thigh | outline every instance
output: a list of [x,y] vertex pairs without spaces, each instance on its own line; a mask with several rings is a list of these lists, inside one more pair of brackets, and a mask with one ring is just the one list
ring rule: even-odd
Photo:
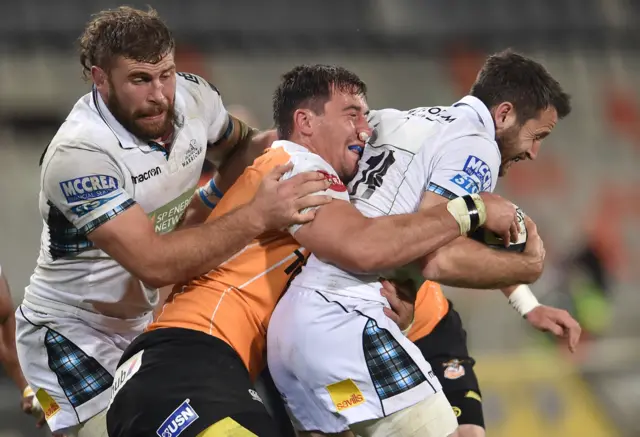
[[430,334],[414,342],[416,344],[424,356],[430,363],[435,374],[441,382],[443,390],[452,405],[455,414],[460,424],[469,424],[484,427],[481,393],[477,377],[474,370],[475,361],[469,354],[466,342],[466,333],[463,328],[462,322],[457,312],[450,305],[450,310]]
[[143,334],[132,346],[140,350],[128,350],[125,354],[126,361],[121,364],[116,372],[112,398],[107,415],[107,426],[110,437],[130,437],[154,435],[165,437],[195,437],[206,431],[212,436],[214,431],[220,433],[224,430],[250,436],[251,429],[258,430],[257,435],[279,435],[276,425],[268,414],[249,377],[247,370],[233,349],[225,343],[206,334],[188,330],[167,328]]
[[[274,380],[286,403],[299,430],[333,433],[343,432],[352,423],[383,417],[414,404],[441,389],[429,365],[418,350],[384,314],[381,303],[316,292],[305,292],[296,290],[295,297],[284,298],[283,316],[295,321],[285,327],[281,320],[277,321],[278,313],[274,313],[269,330],[270,340],[268,348],[269,364]],[[306,322],[301,318],[289,314],[305,314]],[[279,325],[274,333],[274,322]]]
[[449,403],[441,391],[416,404],[383,418],[354,424],[351,429],[360,437],[384,437],[391,436],[414,437],[447,437],[454,433],[458,425]]
[[22,305],[16,311],[16,346],[21,367],[26,379],[35,392],[38,400],[42,406],[49,426],[54,431],[75,427],[107,408],[113,379],[112,374],[122,352],[107,335],[88,326],[79,320],[56,317],[32,311]]

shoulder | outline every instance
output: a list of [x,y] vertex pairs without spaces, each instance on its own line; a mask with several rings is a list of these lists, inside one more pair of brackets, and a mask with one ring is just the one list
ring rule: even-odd
[[197,104],[204,103],[212,99],[216,100],[221,100],[221,95],[218,89],[212,84],[200,76],[186,72],[178,72],[176,75],[176,90],[177,94],[184,98],[188,103]]

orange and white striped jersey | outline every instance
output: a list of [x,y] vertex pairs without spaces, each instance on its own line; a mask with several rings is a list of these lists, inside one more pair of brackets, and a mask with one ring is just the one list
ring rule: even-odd
[[[256,377],[264,366],[264,355],[266,343],[266,331],[272,312],[294,273],[299,270],[309,254],[292,236],[300,225],[288,229],[265,232],[216,269],[187,283],[176,286],[156,321],[146,329],[151,330],[167,327],[177,327],[201,331],[219,338],[232,346],[242,359],[252,377]],[[334,184],[322,193],[341,200],[349,201],[348,193],[340,181],[335,171],[324,159],[301,146],[287,141],[276,141],[268,151],[254,161],[229,190],[213,211],[208,220],[212,220],[251,200],[256,192],[264,176],[276,166],[292,162],[295,167],[282,178],[287,179],[301,172],[318,171],[325,173]]]

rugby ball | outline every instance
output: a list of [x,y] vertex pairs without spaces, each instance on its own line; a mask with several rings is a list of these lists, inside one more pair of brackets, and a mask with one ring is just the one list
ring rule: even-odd
[[517,241],[514,243],[510,243],[508,247],[505,247],[503,240],[496,234],[482,227],[480,227],[468,237],[495,249],[519,252],[523,252],[525,248],[527,239],[527,232],[524,219],[525,215],[521,209],[517,207],[516,212],[518,222],[520,226],[520,230]]

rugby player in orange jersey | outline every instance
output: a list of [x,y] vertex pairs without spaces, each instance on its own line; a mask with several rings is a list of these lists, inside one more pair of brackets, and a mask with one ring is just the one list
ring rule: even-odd
[[481,225],[509,238],[516,238],[515,206],[496,195],[475,195],[412,214],[370,219],[365,217],[352,206],[342,180],[349,180],[355,172],[364,142],[371,132],[367,121],[366,86],[356,75],[342,68],[326,66],[301,66],[285,74],[274,98],[274,116],[281,140],[256,160],[225,194],[208,220],[242,205],[251,198],[265,174],[277,165],[292,163],[293,168],[283,179],[305,171],[321,171],[330,183],[328,189],[320,194],[333,197],[332,202],[317,210],[313,227],[304,227],[305,249],[294,238],[299,227],[264,233],[216,269],[185,284],[177,285],[158,318],[126,351],[117,370],[107,420],[110,437],[149,435],[190,437],[194,436],[243,435],[275,436],[280,434],[253,387],[253,380],[265,365],[265,335],[271,314],[292,275],[301,267],[310,251],[347,269],[355,271],[377,271],[401,266],[430,252]]

